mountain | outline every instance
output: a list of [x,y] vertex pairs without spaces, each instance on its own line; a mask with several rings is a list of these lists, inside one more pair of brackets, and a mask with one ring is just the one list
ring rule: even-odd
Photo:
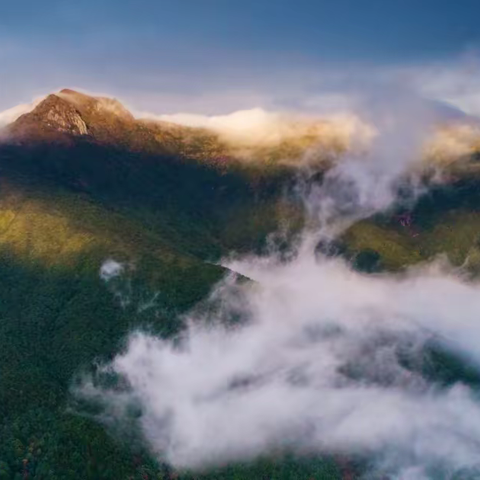
[[118,100],[102,97],[94,97],[70,90],[64,89],[43,99],[33,110],[22,115],[2,132],[10,142],[26,144],[51,142],[67,145],[83,140],[106,146],[122,147],[140,153],[159,155],[174,155],[203,161],[221,168],[233,164],[262,164],[263,168],[305,161],[308,149],[308,161],[324,162],[348,148],[353,136],[357,136],[356,142],[364,142],[372,135],[371,129],[354,116],[328,119],[316,119],[303,117],[291,118],[284,115],[270,114],[260,109],[236,113],[222,117],[213,117],[210,122],[198,121],[182,123],[182,115],[178,116],[181,123],[175,123],[177,116],[135,118]]
[[[96,362],[110,358],[122,347],[126,333],[139,327],[167,337],[181,330],[181,314],[203,299],[227,270],[215,263],[233,250],[243,252],[262,251],[269,242],[269,235],[282,227],[287,242],[305,222],[298,196],[288,194],[300,171],[307,186],[321,183],[328,161],[305,171],[280,161],[287,156],[298,158],[316,142],[321,129],[300,129],[300,134],[274,145],[249,146],[248,159],[262,157],[262,161],[250,161],[218,131],[136,118],[116,100],[86,95],[69,89],[50,95],[4,128],[0,145],[0,398],[0,478],[61,479],[132,479],[175,478],[168,468],[153,461],[132,431],[113,439],[86,414],[78,415],[69,391],[78,374],[96,369]],[[456,265],[467,264],[474,275],[480,268],[480,197],[477,158],[469,154],[464,163],[448,172],[449,181],[433,188],[414,205],[406,204],[352,225],[342,236],[338,250],[358,269],[367,272],[396,271],[443,253]],[[194,478],[277,478],[281,470],[283,478],[341,478],[337,460],[327,459],[261,459],[246,465],[232,465]],[[110,266],[120,265],[122,275],[113,278],[107,273]]]
[[[280,194],[289,177],[282,169],[267,172],[238,164],[226,167],[191,154],[205,148],[201,145],[180,146],[180,139],[213,137],[201,130],[137,121],[118,102],[65,90],[47,97],[4,129],[0,149],[0,287],[3,293],[0,303],[0,478],[139,478],[159,478],[159,467],[150,459],[142,445],[124,446],[89,419],[71,412],[69,390],[75,375],[117,352],[126,334],[135,326],[152,329],[167,337],[180,329],[179,315],[200,301],[226,271],[213,263],[232,249],[245,250],[258,249],[292,207],[284,203]],[[102,266],[111,261],[124,265],[124,276],[111,282],[101,277]]]
[[60,144],[71,145],[82,138],[103,145],[115,145],[148,151],[149,147],[155,149],[157,153],[166,153],[168,142],[158,142],[155,137],[154,129],[148,128],[141,122],[137,122],[131,113],[127,110],[116,100],[107,98],[90,96],[68,89],[64,89],[57,93],[49,95],[35,107],[32,111],[22,115],[6,128],[6,135],[9,140],[17,143],[40,144],[48,141]]
[[[234,157],[221,157],[223,147],[216,135],[203,129],[183,127],[159,122],[137,120],[116,100],[92,97],[69,90],[63,90],[57,94],[49,95],[30,112],[23,115],[5,129],[0,153],[3,158],[3,168],[9,170],[9,175],[56,185],[100,199],[116,209],[135,207],[136,214],[143,217],[159,213],[168,217],[163,227],[173,232],[172,225],[179,216],[189,216],[192,229],[200,223],[192,217],[209,219],[198,227],[207,236],[231,235],[231,229],[220,232],[226,224],[225,214],[234,224],[242,209],[255,207],[256,217],[265,204],[264,198],[277,195],[290,175],[283,166],[278,166],[267,171],[257,165],[236,161]],[[221,210],[216,208],[221,202],[226,207]],[[275,214],[270,208],[268,218]],[[208,244],[215,245],[209,237]],[[212,232],[206,232],[206,224]]]

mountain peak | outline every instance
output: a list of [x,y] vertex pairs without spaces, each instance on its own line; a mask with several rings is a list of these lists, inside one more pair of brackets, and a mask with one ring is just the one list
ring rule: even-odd
[[97,113],[97,114],[114,115],[125,121],[134,121],[133,115],[117,100],[113,98],[92,96],[70,89],[63,89],[56,95],[73,104],[81,111],[88,114]]
[[9,126],[9,133],[20,139],[31,138],[37,139],[51,136],[56,132],[62,134],[66,134],[78,136],[88,134],[88,126],[75,106],[54,94],[50,94],[31,111],[22,115],[14,122]]
[[22,115],[7,128],[11,139],[23,141],[67,140],[73,137],[87,136],[97,141],[110,143],[117,140],[127,130],[133,128],[136,118],[117,100],[104,97],[95,97],[69,89],[64,89],[56,93],[51,94],[46,97],[31,111]]

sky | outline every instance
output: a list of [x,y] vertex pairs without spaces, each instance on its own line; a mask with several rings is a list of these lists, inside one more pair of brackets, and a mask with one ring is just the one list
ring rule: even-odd
[[480,41],[478,22],[480,3],[474,0],[319,0],[147,0],[142,1],[84,0],[80,2],[19,0],[5,3],[0,7],[0,111],[64,87],[76,88],[119,97],[134,109],[159,113],[174,113],[178,111],[218,114],[242,108],[297,107],[327,93],[330,100],[337,90],[344,91],[361,83],[381,83],[395,78],[397,82],[418,84],[430,94],[476,104],[480,112],[480,101],[476,96],[477,54]]

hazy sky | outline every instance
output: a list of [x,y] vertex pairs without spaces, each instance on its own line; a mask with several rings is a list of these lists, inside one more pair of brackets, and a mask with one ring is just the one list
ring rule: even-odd
[[46,1],[18,0],[0,6],[0,110],[62,87],[75,87],[119,96],[138,109],[171,112],[178,109],[213,112],[279,103],[283,105],[296,104],[301,91],[303,96],[316,94],[321,88],[330,90],[332,85],[357,82],[368,76],[378,79],[400,70],[435,79],[445,76],[445,69],[460,71],[464,82],[465,72],[477,72],[476,54],[480,39],[478,24],[480,4],[477,0],[245,0],[157,0],[143,1],[121,0]]

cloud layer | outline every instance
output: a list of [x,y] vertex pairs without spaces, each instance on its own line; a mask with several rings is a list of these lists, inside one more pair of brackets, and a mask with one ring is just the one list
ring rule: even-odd
[[[479,366],[480,356],[475,340],[480,332],[476,313],[480,307],[479,287],[466,284],[454,276],[430,269],[412,273],[401,279],[369,278],[353,272],[340,261],[303,259],[289,265],[236,265],[244,273],[258,281],[259,285],[247,287],[248,323],[240,328],[228,328],[221,325],[199,326],[198,319],[192,319],[192,326],[179,346],[139,332],[133,335],[125,352],[116,358],[110,367],[127,380],[132,389],[128,402],[138,402],[142,410],[140,422],[144,434],[154,452],[177,467],[197,468],[229,461],[253,458],[261,452],[284,448],[324,454],[363,455],[378,458],[377,467],[406,479],[408,472],[416,471],[416,478],[429,478],[428,471],[440,466],[448,470],[479,466],[480,410],[474,391],[462,383],[444,388],[420,374],[428,359],[423,349],[428,342],[436,342]],[[104,391],[104,399],[117,409],[125,397]]]
[[0,129],[5,126],[15,121],[19,117],[24,114],[29,112],[34,109],[36,105],[37,105],[42,101],[44,97],[40,97],[31,102],[32,103],[18,105],[16,106],[0,112]]
[[220,116],[207,116],[195,114],[179,114],[155,116],[151,115],[150,118],[193,127],[200,127],[209,129],[219,134],[221,138],[234,145],[253,146],[275,146],[290,140],[309,135],[317,137],[327,144],[339,143],[347,146],[353,141],[361,142],[367,144],[375,132],[372,127],[362,122],[359,118],[352,114],[338,114],[334,116],[314,119],[293,113],[268,112],[260,107],[249,110],[243,110]]

